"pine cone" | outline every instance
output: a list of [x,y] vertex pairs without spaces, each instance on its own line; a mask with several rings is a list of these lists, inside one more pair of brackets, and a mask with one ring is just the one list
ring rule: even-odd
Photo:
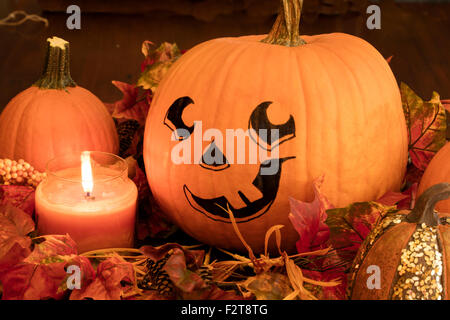
[[139,286],[144,289],[151,290],[157,290],[159,294],[165,296],[169,296],[173,295],[174,291],[174,286],[169,276],[163,269],[166,263],[170,256],[168,253],[165,257],[155,262],[151,259],[147,259],[146,266],[147,271],[143,279],[140,283]]
[[119,154],[122,155],[129,149],[132,144],[135,135],[140,126],[139,122],[135,120],[127,120],[117,124],[117,130],[119,138]]

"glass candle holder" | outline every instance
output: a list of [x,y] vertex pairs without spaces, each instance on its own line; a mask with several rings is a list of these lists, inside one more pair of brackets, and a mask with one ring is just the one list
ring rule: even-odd
[[[57,157],[49,161],[46,168],[47,176],[37,187],[35,198],[38,231],[40,235],[55,234],[69,234],[76,242],[79,253],[98,249],[111,248],[126,248],[133,247],[134,239],[137,194],[137,188],[133,181],[128,178],[128,167],[125,160],[113,154],[95,151]],[[81,168],[87,165],[90,171],[87,179]],[[82,155],[88,155],[88,163],[82,162]]]

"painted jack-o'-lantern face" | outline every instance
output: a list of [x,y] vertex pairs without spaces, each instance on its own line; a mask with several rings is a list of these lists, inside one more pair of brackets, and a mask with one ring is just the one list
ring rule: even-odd
[[[223,208],[228,208],[232,211],[237,223],[246,222],[259,217],[268,210],[276,199],[281,176],[281,166],[285,161],[295,158],[295,156],[280,158],[270,158],[260,163],[256,176],[251,183],[261,193],[261,197],[251,202],[242,191],[236,190],[245,205],[239,208],[235,208],[226,197],[222,195],[211,198],[203,198],[194,194],[190,189],[188,185],[184,184],[183,189],[186,199],[192,208],[202,213],[207,217],[213,220],[225,222],[229,222],[229,215]],[[267,115],[267,109],[272,102],[263,102],[256,107],[249,117],[249,143],[264,143],[261,147],[267,150],[272,150],[276,148],[283,142],[295,137],[295,122],[292,115],[286,123],[280,125],[272,124]],[[183,97],[176,100],[169,108],[164,120],[164,124],[171,129],[177,139],[183,141],[191,138],[195,131],[195,126],[185,124],[182,118],[183,110],[194,101],[189,97]],[[221,147],[217,146],[216,141],[213,139],[203,154],[198,164],[206,170],[221,171],[230,168],[230,162],[226,157]],[[271,172],[265,172],[264,168],[272,168]],[[238,149],[237,152],[245,152],[245,149]]]
[[[263,250],[265,232],[274,225],[282,224],[283,249],[293,250],[298,236],[289,219],[289,196],[306,202],[313,199],[312,181],[324,174],[324,183],[321,190],[337,208],[352,202],[374,200],[389,190],[399,190],[407,162],[407,132],[398,88],[389,66],[380,54],[364,40],[345,34],[302,36],[306,44],[295,47],[287,47],[260,42],[263,36],[215,39],[201,44],[188,51],[174,64],[158,87],[148,115],[144,140],[144,156],[147,177],[154,197],[167,216],[187,233],[204,243],[230,249],[243,249],[226,212],[219,207],[229,208],[233,211],[243,236],[256,252]],[[231,148],[227,140],[227,131],[235,134],[240,130],[250,133],[244,146],[236,141]],[[257,150],[258,158],[252,162],[252,150]],[[246,161],[237,161],[243,152]],[[278,166],[278,170],[261,173]]]

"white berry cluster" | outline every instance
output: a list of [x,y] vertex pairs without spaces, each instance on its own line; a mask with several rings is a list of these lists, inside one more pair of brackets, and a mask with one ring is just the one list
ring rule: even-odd
[[7,185],[27,185],[35,187],[39,184],[46,175],[46,173],[42,173],[38,171],[32,166],[28,163],[21,159],[17,161],[9,159],[0,159],[0,184]]

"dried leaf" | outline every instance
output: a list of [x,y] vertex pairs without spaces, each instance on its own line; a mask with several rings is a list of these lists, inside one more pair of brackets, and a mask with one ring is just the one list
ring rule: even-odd
[[81,300],[85,299],[104,300],[119,300],[126,294],[135,289],[136,285],[136,280],[133,265],[117,255],[110,258],[100,263],[97,269],[97,275],[94,281],[84,288],[80,290],[74,290],[70,296],[70,300]]
[[337,279],[341,282],[335,286],[319,286],[306,283],[305,287],[309,289],[319,300],[345,300],[347,297],[346,293],[347,285],[347,274],[342,271],[338,270],[331,271],[325,272],[320,272],[307,270],[303,270],[304,275],[310,279],[322,282],[329,282]]
[[290,198],[291,213],[289,214],[289,218],[294,227],[299,234],[300,238],[296,244],[298,253],[313,251],[327,247],[326,242],[329,237],[329,229],[325,222],[327,218],[326,210],[333,207],[322,193],[321,194],[320,188],[323,182],[324,178],[323,176],[313,181],[313,186],[315,197],[311,203],[301,201]]
[[3,205],[9,202],[12,205],[22,210],[26,213],[31,217],[33,216],[35,203],[34,196],[35,198],[35,189],[31,187],[27,186],[7,185],[0,185],[0,205]]
[[408,129],[409,139],[409,153],[413,164],[420,170],[425,170],[435,153],[446,143],[446,117],[445,110],[442,104],[438,93],[433,92],[432,99],[428,102],[423,101],[418,95],[405,84],[401,83],[401,89],[402,101]]
[[293,292],[292,288],[291,288],[289,279],[287,276],[280,273],[272,272],[266,272],[247,279],[243,284],[246,290],[247,290],[254,294],[257,300],[283,300],[287,296]]
[[184,293],[191,293],[196,290],[202,289],[206,289],[208,287],[201,277],[196,273],[192,271],[187,268],[185,256],[183,251],[178,248],[174,248],[172,254],[164,266],[163,270],[166,271],[174,285]]
[[31,239],[26,235],[34,230],[34,223],[30,216],[23,211],[9,204],[0,206],[0,274],[21,261],[30,254],[31,250],[30,251]]
[[147,90],[141,93],[137,86],[118,81],[111,81],[123,94],[123,98],[120,100],[112,104],[106,104],[107,108],[111,111],[113,117],[117,119],[130,120],[134,120],[138,121],[140,125],[144,126],[151,101],[151,93]]
[[34,245],[34,249],[32,253],[27,257],[26,262],[33,263],[41,263],[45,260],[55,256],[62,256],[77,255],[77,249],[75,241],[67,234],[65,235],[49,235],[41,236],[40,239],[44,239],[44,241]]
[[[188,252],[194,253],[194,250],[184,251],[179,248],[174,248],[172,253],[163,268],[176,288],[181,298],[185,300],[228,300],[243,299],[232,291],[225,291],[214,285],[210,285],[205,282],[201,276],[194,271],[202,265],[204,255],[200,255],[198,250],[193,254],[189,260],[185,253]],[[203,257],[200,263],[199,257]]]
[[330,230],[330,243],[342,261],[345,262],[344,269],[348,269],[353,261],[359,248],[363,241],[381,218],[385,216],[389,212],[395,210],[395,207],[385,206],[376,202],[361,202],[354,203],[344,208],[333,209],[327,210],[327,218],[326,223]]
[[142,51],[145,57],[146,57],[142,65],[143,71],[139,79],[137,84],[145,89],[155,92],[156,88],[171,66],[182,54],[176,44],[172,44],[165,42],[161,44],[158,48],[154,50],[152,49],[153,43],[149,41],[145,41],[142,47]]
[[169,252],[174,252],[176,249],[182,252],[186,263],[188,268],[195,270],[199,268],[203,265],[205,254],[204,250],[188,250],[184,248],[180,245],[176,243],[168,243],[158,247],[148,246],[150,245],[143,246],[139,249],[146,257],[151,259],[155,262],[161,259],[166,256]]

